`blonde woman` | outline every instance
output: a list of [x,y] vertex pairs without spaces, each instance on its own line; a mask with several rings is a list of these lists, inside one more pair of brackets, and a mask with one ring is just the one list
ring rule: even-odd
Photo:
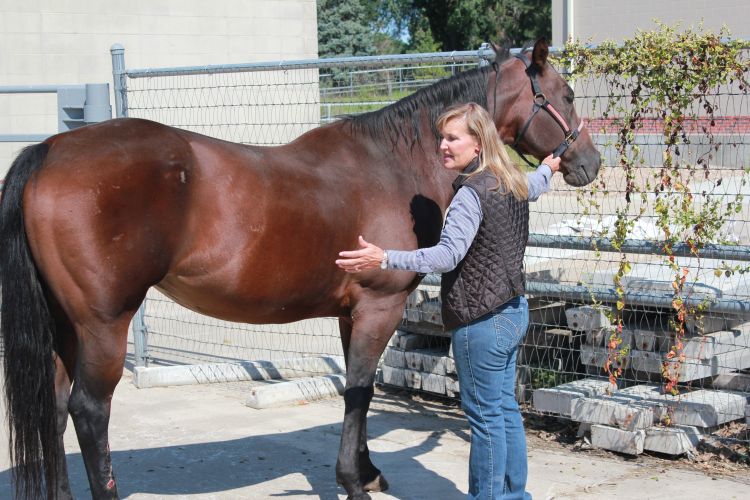
[[527,175],[510,160],[488,113],[479,104],[469,103],[449,109],[438,118],[437,125],[442,137],[440,146],[444,167],[461,173],[454,183],[455,195],[450,205],[440,241],[436,246],[413,251],[383,250],[360,237],[360,249],[341,252],[337,265],[348,272],[357,272],[373,268],[443,273],[441,287],[443,325],[452,332],[453,351],[459,379],[462,406],[471,427],[471,443],[468,499],[531,498],[525,490],[527,475],[526,443],[521,415],[515,397],[515,376],[517,349],[527,330],[529,314],[524,285],[523,258],[528,238],[529,202],[548,191],[551,177],[559,168],[560,159],[548,156],[538,170]]

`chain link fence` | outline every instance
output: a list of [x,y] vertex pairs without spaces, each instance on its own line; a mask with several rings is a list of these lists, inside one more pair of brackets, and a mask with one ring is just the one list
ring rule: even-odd
[[[685,319],[685,339],[675,339],[674,263],[664,253],[654,194],[645,193],[629,206],[629,240],[614,245],[612,238],[629,181],[651,186],[659,183],[664,147],[660,116],[644,116],[635,133],[634,145],[628,153],[644,158],[629,178],[619,165],[616,118],[605,113],[605,100],[630,98],[626,90],[594,76],[575,81],[576,105],[605,161],[594,189],[567,187],[559,176],[553,178],[553,190],[531,205],[530,239],[526,257],[527,290],[531,306],[531,325],[519,357],[518,395],[528,411],[566,416],[586,424],[609,426],[646,436],[649,422],[686,424],[748,445],[748,394],[750,390],[750,294],[747,268],[750,257],[750,200],[747,173],[750,163],[750,98],[737,84],[716,86],[711,93],[716,114],[711,118],[696,118],[679,153],[688,162],[709,164],[686,181],[695,205],[736,206],[697,258],[686,246],[673,248],[677,267],[686,270],[683,292],[686,302],[710,307]],[[121,115],[147,118],[231,141],[259,145],[284,144],[309,129],[347,115],[375,110],[445,77],[485,63],[489,50],[467,52],[170,69],[126,70],[114,76],[127,82],[115,90],[121,93]],[[140,352],[136,345],[137,364],[160,365],[255,360],[283,361],[308,356],[342,356],[335,319],[317,319],[289,325],[258,326],[232,324],[197,315],[151,291],[135,328],[146,342]],[[402,326],[384,354],[380,382],[456,397],[458,388],[448,340],[441,327],[438,278],[430,275],[408,301]],[[679,363],[679,395],[663,394],[664,372]],[[619,300],[623,302],[621,344],[613,348],[611,318]],[[612,283],[625,257],[630,267],[619,291]],[[613,367],[623,369],[613,386],[607,375]],[[596,398],[611,393],[607,405],[598,405]]]
[[[301,61],[288,61],[240,65],[132,70],[114,70],[119,116],[144,118],[234,142],[257,145],[277,145],[286,143],[308,130],[346,115],[357,114],[378,109],[438,80],[484,63],[487,57],[495,57],[491,50],[480,51]],[[225,322],[194,313],[176,304],[152,289],[134,323],[135,364],[152,367],[188,364],[260,362],[293,371],[303,358],[319,357],[325,360],[322,371],[341,368],[343,355],[336,318],[321,318],[285,325],[250,325]],[[115,62],[115,68],[125,68],[121,51]]]

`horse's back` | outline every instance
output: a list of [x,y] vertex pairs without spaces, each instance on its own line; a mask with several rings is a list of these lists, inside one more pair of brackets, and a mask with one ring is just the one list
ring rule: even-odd
[[397,241],[411,229],[410,196],[402,192],[409,183],[369,157],[370,153],[346,142],[336,127],[322,127],[281,148],[247,147],[140,119],[120,119],[52,137],[47,162],[28,191],[27,230],[43,275],[58,288],[55,295],[66,295],[61,283],[71,283],[81,290],[77,295],[94,297],[94,308],[107,311],[133,306],[150,286],[156,286],[179,302],[195,310],[222,318],[250,322],[284,322],[312,316],[345,314],[348,277],[333,265],[339,250],[353,245],[359,233],[389,235],[379,243],[403,249],[414,243]]

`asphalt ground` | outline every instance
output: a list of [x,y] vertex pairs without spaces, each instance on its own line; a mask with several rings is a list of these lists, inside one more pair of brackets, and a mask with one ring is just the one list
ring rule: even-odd
[[[138,389],[131,384],[132,374],[127,370],[115,393],[110,428],[110,442],[119,492],[123,498],[142,499],[164,498],[207,499],[344,499],[345,491],[335,483],[335,468],[344,403],[341,397],[305,404],[258,410],[244,405],[249,391],[257,382]],[[630,457],[563,443],[559,436],[535,426],[529,430],[529,490],[536,499],[662,499],[750,499],[750,475],[747,468],[706,470],[688,466],[682,461],[648,456]],[[371,456],[391,485],[387,493],[373,493],[373,499],[462,499],[466,495],[469,428],[459,408],[450,403],[378,388],[367,420]],[[72,488],[77,498],[91,497],[72,424],[65,436]],[[7,450],[7,430],[4,426],[0,434],[0,498],[12,498]]]

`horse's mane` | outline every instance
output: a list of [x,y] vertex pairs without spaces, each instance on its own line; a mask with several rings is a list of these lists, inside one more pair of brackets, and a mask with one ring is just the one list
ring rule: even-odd
[[[388,140],[394,148],[401,137],[411,146],[416,143],[422,146],[422,135],[419,111],[426,108],[432,132],[435,138],[439,140],[439,132],[435,126],[436,120],[445,109],[451,105],[469,102],[476,102],[487,109],[487,87],[490,70],[499,70],[499,65],[509,58],[509,45],[505,44],[497,51],[496,60],[490,65],[469,70],[439,81],[379,110],[354,116],[347,116],[341,119],[350,126],[355,133],[364,133],[378,140]],[[410,142],[404,128],[404,124],[410,122],[413,134]]]
[[363,133],[379,140],[387,140],[395,147],[400,137],[408,141],[404,128],[405,123],[411,123],[412,131],[411,146],[416,142],[421,145],[420,110],[427,110],[433,134],[438,137],[438,133],[434,125],[437,119],[444,110],[451,105],[467,102],[475,102],[486,108],[487,81],[491,66],[466,71],[449,78],[441,80],[379,110],[355,116],[344,117],[343,121],[351,126],[354,133]]

